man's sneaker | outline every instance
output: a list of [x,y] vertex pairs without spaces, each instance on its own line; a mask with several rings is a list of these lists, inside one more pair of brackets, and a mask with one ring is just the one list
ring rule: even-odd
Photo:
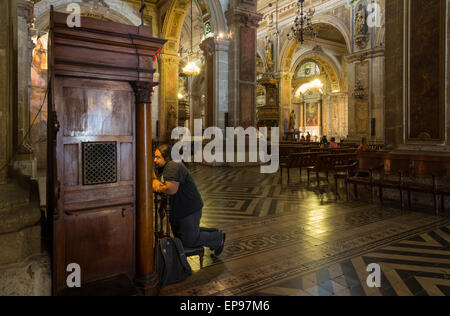
[[225,232],[222,232],[223,236],[222,244],[218,247],[220,248],[215,249],[215,253],[214,251],[215,256],[219,256],[222,252],[223,251],[225,242],[226,236]]

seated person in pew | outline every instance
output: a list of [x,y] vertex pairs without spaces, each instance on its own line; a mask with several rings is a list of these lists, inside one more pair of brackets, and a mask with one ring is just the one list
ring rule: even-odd
[[170,195],[172,200],[172,209],[169,215],[169,219],[174,235],[181,240],[184,246],[190,248],[194,248],[204,246],[214,250],[214,254],[217,256],[221,254],[223,250],[226,236],[224,232],[220,231],[214,231],[200,230],[200,221],[202,214],[203,202],[190,172],[182,163],[177,163],[171,160],[171,147],[168,145],[161,145],[155,150],[154,159],[156,167],[153,176],[153,181],[152,186],[154,191]]
[[369,146],[366,138],[364,137],[363,136],[360,144],[358,148],[357,147],[357,152],[367,151],[369,148]]
[[331,140],[329,148],[335,149],[340,147],[339,146],[337,143],[336,144],[335,137],[332,137]]
[[327,137],[325,136],[323,136],[320,142],[320,148],[328,148],[329,144],[328,143]]

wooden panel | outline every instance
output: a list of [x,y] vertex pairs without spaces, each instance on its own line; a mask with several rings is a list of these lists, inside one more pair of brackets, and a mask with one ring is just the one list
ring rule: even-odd
[[445,43],[443,35],[445,27],[443,16],[445,9],[445,1],[441,0],[412,0],[410,4],[410,72],[409,76],[410,84],[409,119],[409,138],[418,140],[429,141],[444,140],[445,117],[444,88],[444,64],[445,48],[443,44]]
[[83,214],[68,216],[66,218],[66,265],[70,263],[75,263],[80,264],[82,283],[84,283],[105,277],[111,275],[122,273],[127,273],[132,277],[130,272],[134,271],[134,212],[132,208],[125,208],[124,211],[120,207],[115,209],[105,209]]
[[133,197],[133,185],[123,186],[111,187],[96,189],[85,189],[77,191],[67,191],[65,194],[65,203],[68,204],[81,201],[86,202],[99,200],[112,199],[126,197]]
[[128,181],[133,179],[133,147],[131,143],[122,143],[121,145],[120,156],[121,154],[120,161],[120,180],[123,181]]
[[78,185],[79,183],[78,178],[79,180],[79,147],[77,143],[73,145],[65,145],[64,148],[64,185],[69,186]]
[[88,116],[87,115],[88,110],[85,95],[85,90],[80,88],[73,87],[69,88],[63,87],[63,96],[65,105],[64,114],[64,127],[63,125],[64,136],[75,136],[76,133],[83,133],[87,126],[87,120],[83,119]]
[[108,91],[92,88],[66,87],[63,89],[65,104],[64,119],[66,123],[64,127],[64,136],[103,136],[107,135],[128,136],[132,135],[132,123],[131,108],[133,97],[132,92],[118,91]]

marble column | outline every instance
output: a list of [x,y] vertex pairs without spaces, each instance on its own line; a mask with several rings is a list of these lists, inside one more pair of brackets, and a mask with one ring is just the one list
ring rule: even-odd
[[7,179],[7,166],[10,162],[13,150],[12,113],[12,105],[16,103],[17,79],[16,75],[17,71],[17,21],[16,0],[11,1],[0,1],[0,97],[0,164],[0,184],[6,183]]
[[213,126],[221,128],[223,131],[225,128],[225,115],[228,111],[228,83],[228,54],[230,46],[230,41],[223,39],[209,38],[204,40],[200,46],[204,53],[206,61],[206,83],[207,91],[206,96],[207,100],[206,111],[206,124],[205,128]]
[[256,13],[257,5],[255,0],[234,0],[229,2],[229,8],[225,15],[227,19],[231,43],[229,57],[229,122],[230,126],[241,126],[245,128],[249,126],[256,126],[256,63],[257,31],[258,23],[263,18],[261,14]]
[[164,142],[168,142],[171,138],[171,130],[177,126],[178,100],[178,90],[179,64],[181,57],[173,54],[169,54],[161,54],[159,58],[160,62],[160,83],[159,87],[160,91],[160,102],[159,125],[159,141]]

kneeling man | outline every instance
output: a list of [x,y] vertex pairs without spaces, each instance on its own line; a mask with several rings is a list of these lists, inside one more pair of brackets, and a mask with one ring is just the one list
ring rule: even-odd
[[193,248],[202,246],[207,247],[213,250],[216,256],[220,255],[223,251],[225,239],[225,233],[220,231],[208,231],[200,230],[200,221],[202,214],[203,201],[198,191],[193,178],[191,174],[183,163],[177,163],[171,160],[171,147],[168,145],[161,145],[155,150],[154,160],[156,167],[153,177],[153,181],[152,185],[154,191],[170,195],[172,208],[169,220],[175,237],[180,238],[184,246],[188,248]]

